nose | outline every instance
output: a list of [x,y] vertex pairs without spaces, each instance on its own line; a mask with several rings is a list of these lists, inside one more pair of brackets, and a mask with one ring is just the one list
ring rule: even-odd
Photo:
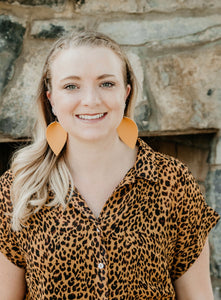
[[84,88],[82,95],[82,99],[81,101],[82,105],[87,106],[95,106],[99,104],[100,104],[101,100],[98,92],[96,87],[90,86],[88,86]]

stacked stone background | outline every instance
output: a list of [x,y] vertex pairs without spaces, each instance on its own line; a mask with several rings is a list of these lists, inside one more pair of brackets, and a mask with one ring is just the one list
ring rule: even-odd
[[[171,132],[171,134],[179,132],[203,132],[208,129],[217,129],[217,135],[212,146],[212,155],[210,155],[209,170],[207,178],[207,196],[209,203],[221,214],[221,140],[220,136],[221,122],[221,0],[76,0],[2,0],[0,5],[0,137],[9,136],[13,139],[30,136],[35,116],[33,105],[44,60],[54,40],[62,34],[74,30],[94,29],[108,34],[124,47],[133,65],[140,84],[140,91],[135,112],[135,116],[140,132],[147,133]],[[212,271],[214,276],[221,279],[221,223],[213,231],[211,238],[212,255]]]

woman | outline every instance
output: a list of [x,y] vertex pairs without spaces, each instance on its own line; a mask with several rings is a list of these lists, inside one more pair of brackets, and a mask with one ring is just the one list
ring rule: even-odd
[[61,38],[53,47],[45,63],[37,100],[39,107],[39,115],[33,143],[15,155],[11,169],[1,177],[0,236],[0,291],[3,299],[150,299],[207,299],[213,299],[209,273],[209,260],[207,236],[210,230],[217,222],[219,217],[205,202],[192,176],[184,165],[177,160],[155,152],[137,137],[137,127],[131,119],[136,97],[136,80],[132,69],[126,57],[118,45],[108,37],[95,32],[84,32]]

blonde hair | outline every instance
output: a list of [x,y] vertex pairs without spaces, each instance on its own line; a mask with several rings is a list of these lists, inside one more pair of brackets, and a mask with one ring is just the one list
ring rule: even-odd
[[[52,107],[46,95],[47,91],[52,89],[51,82],[51,72],[50,68],[51,64],[61,50],[83,46],[96,47],[105,47],[110,49],[118,55],[122,62],[122,69],[125,85],[130,84],[131,90],[126,102],[124,115],[133,119],[133,114],[137,92],[137,81],[129,61],[124,52],[117,43],[105,35],[94,31],[87,31],[61,37],[53,46],[46,59],[39,85],[36,103],[38,107],[38,117],[35,126],[32,144],[16,152],[13,158],[11,167],[13,172],[14,178],[11,193],[13,203],[12,226],[14,230],[19,230],[28,218],[39,210],[45,204],[52,206],[57,205],[61,205],[65,208],[67,202],[71,196],[68,190],[73,190],[74,185],[69,171],[64,159],[64,149],[57,158],[48,145],[45,134],[47,126],[56,119],[52,111]],[[53,196],[53,200],[49,201],[49,191]]]

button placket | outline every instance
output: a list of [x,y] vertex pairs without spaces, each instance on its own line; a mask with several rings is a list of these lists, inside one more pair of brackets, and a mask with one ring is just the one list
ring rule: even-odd
[[99,242],[99,246],[97,250],[98,251],[99,251],[97,258],[98,256],[99,258],[97,264],[98,269],[101,270],[105,268],[106,260],[106,247],[103,239],[101,234],[101,230],[98,225],[96,228],[96,231],[98,234],[97,238]]
[[100,270],[104,268],[104,264],[103,263],[99,263],[98,266],[98,267]]
[[[108,298],[108,267],[107,269],[108,263],[108,257],[107,252],[105,235],[102,229],[102,227],[99,221],[94,224],[94,235],[96,236],[97,244],[94,250],[95,256],[94,254],[95,259],[96,273],[96,278],[94,279],[96,287],[96,292],[97,296],[96,299],[100,299],[107,300]],[[102,292],[102,297],[101,295]]]

